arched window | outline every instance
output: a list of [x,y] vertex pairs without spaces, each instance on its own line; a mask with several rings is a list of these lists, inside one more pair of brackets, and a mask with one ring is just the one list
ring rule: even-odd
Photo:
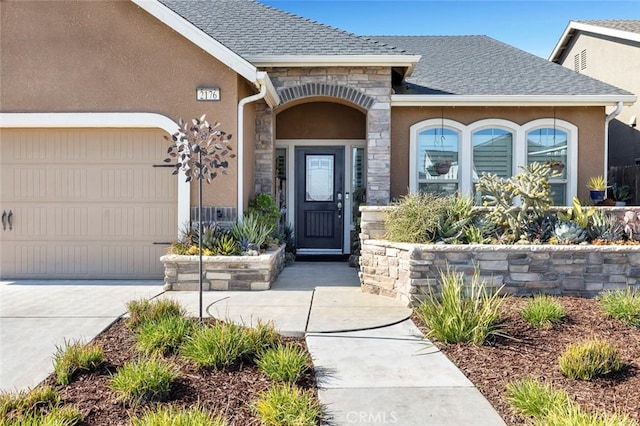
[[578,132],[576,126],[563,120],[548,118],[534,120],[521,126],[508,120],[500,119],[483,119],[466,126],[452,120],[436,118],[414,124],[410,130],[410,153],[409,180],[411,193],[421,191],[451,194],[457,191],[467,195],[474,195],[475,182],[480,178],[483,172],[492,173],[504,178],[508,178],[518,173],[518,168],[534,162],[547,162],[558,171],[558,175],[550,180],[555,205],[567,205],[576,193],[577,171],[577,146]]
[[562,120],[546,119],[540,119],[523,125],[526,139],[526,165],[534,162],[547,163],[556,171],[557,176],[550,179],[553,200],[556,205],[567,205],[576,193],[575,183],[577,179],[577,151],[576,147],[577,135],[577,128],[573,125]]
[[472,133],[472,147],[473,175],[474,181],[484,173],[490,173],[498,175],[500,177],[507,178],[513,176],[514,155],[513,144],[514,136],[511,131],[499,128],[492,127],[479,130]]
[[410,183],[411,192],[426,192],[439,193],[448,195],[453,194],[460,190],[461,168],[461,148],[462,134],[458,128],[461,124],[446,120],[426,120],[411,127],[412,138],[411,144]]

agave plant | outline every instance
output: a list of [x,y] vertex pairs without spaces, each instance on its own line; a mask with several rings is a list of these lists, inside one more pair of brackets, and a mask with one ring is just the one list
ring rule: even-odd
[[555,226],[554,231],[554,236],[558,244],[579,244],[586,241],[588,236],[587,232],[576,223],[574,222],[560,222]]
[[241,242],[241,246],[244,242],[247,246],[254,245],[259,248],[263,246],[274,230],[274,226],[263,222],[256,213],[249,213],[244,216],[243,221],[235,223],[232,227],[231,234],[236,240]]
[[588,229],[591,239],[595,239],[610,243],[622,240],[624,237],[624,225],[614,216],[606,214],[598,210],[592,217],[592,224]]

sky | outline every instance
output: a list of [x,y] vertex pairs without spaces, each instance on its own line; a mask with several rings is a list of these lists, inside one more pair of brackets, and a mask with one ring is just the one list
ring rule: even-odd
[[410,0],[260,0],[262,3],[360,35],[486,35],[547,59],[570,20],[611,19],[640,19],[640,0],[613,1],[605,0],[593,0],[589,1],[575,0],[558,1],[546,0],[529,1],[513,0],[492,1],[478,0],[461,1],[443,0],[438,1]]

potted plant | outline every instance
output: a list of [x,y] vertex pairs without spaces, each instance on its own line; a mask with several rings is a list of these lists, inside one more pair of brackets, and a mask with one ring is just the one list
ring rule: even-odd
[[594,176],[589,179],[586,186],[590,191],[590,197],[593,202],[596,203],[603,201],[605,198],[607,188],[604,177],[600,175],[601,176]]
[[449,173],[452,164],[452,160],[443,160],[441,161],[437,161],[434,165],[435,170],[437,174],[442,175]]
[[560,161],[556,160],[549,160],[551,161],[546,161],[545,164],[546,165],[554,172],[558,174],[562,173],[565,167],[564,163]]
[[611,188],[612,196],[616,206],[625,206],[627,202],[628,202],[632,199],[631,192],[631,188],[627,185],[619,185],[616,183],[614,183]]

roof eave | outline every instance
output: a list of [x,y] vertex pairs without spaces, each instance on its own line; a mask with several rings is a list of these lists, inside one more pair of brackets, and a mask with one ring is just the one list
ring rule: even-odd
[[636,100],[636,95],[418,95],[396,94],[391,96],[391,106],[399,107],[416,106],[612,106],[622,101],[624,105],[632,105]]
[[247,60],[257,67],[328,67],[351,66],[381,66],[406,67],[409,76],[422,56],[418,55],[406,55],[398,54],[396,55],[260,55],[246,56]]
[[577,31],[583,31],[630,41],[640,42],[640,34],[632,32],[609,28],[572,21],[570,21],[555,47],[549,57],[549,61],[555,62],[558,61],[563,52]]
[[[193,43],[230,68],[235,72],[259,88],[264,83],[260,81],[257,68],[248,61],[219,42],[166,6],[156,0],[130,0],[136,5],[167,25]],[[272,108],[280,102],[276,91],[268,77],[265,79],[261,79],[267,82],[267,101]]]

